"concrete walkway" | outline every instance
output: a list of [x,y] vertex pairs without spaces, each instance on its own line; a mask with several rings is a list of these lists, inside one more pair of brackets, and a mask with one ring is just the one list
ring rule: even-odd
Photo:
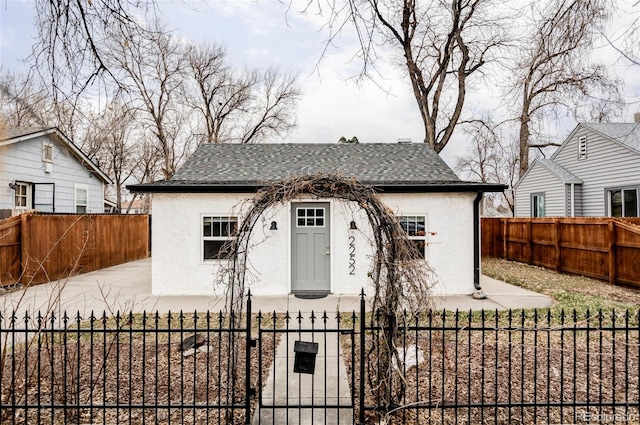
[[[340,334],[336,330],[334,316],[330,317],[325,327],[322,320],[317,320],[312,324],[310,318],[311,314],[301,313],[303,318],[293,331],[283,336],[276,349],[275,359],[261,394],[261,404],[254,414],[252,425],[305,424],[320,424],[344,425],[353,423],[353,406],[348,378],[339,341]],[[316,342],[318,350],[312,375],[311,373],[294,373],[295,353],[295,341]],[[302,331],[317,328],[317,332]]]
[[[224,296],[155,296],[151,294],[151,259],[144,259],[80,275],[64,280],[38,285],[22,290],[0,296],[0,309],[4,315],[14,310],[18,312],[57,311],[79,312],[83,316],[91,312],[141,311],[154,312],[207,310],[218,311],[224,307],[225,301]],[[483,292],[487,295],[486,299],[479,300],[467,295],[454,295],[435,298],[436,309],[458,310],[496,310],[527,308],[544,308],[552,305],[552,300],[543,295],[514,286],[482,275],[481,283]],[[359,310],[359,296],[331,295],[322,299],[310,300],[299,299],[289,295],[280,296],[256,296],[252,298],[254,311],[283,312],[287,311],[296,312],[327,312]]]
[[[335,311],[348,312],[359,310],[359,296],[330,295],[322,299],[304,300],[289,295],[277,296],[256,296],[252,298],[254,312],[290,312],[294,318],[299,312],[303,319],[300,323],[292,321],[299,331],[290,333],[281,339],[275,354],[276,358],[262,393],[263,407],[254,413],[253,424],[352,424],[353,414],[348,379],[337,332],[308,332],[313,327],[324,330],[324,323],[318,319],[313,326],[309,319],[311,311],[319,318],[325,311],[332,320],[328,320],[326,329],[335,329]],[[39,285],[0,296],[0,310],[5,318],[14,311],[21,318],[25,313],[54,312],[59,318],[65,310],[72,316],[79,312],[82,317],[87,317],[92,311],[96,314],[121,312],[209,311],[218,311],[224,308],[225,300],[223,296],[184,296],[178,297],[156,296],[151,294],[151,259],[144,259],[73,277],[66,280]],[[472,310],[497,310],[528,308],[544,308],[552,305],[552,300],[545,296],[483,276],[480,284],[487,299],[476,299],[468,295],[436,297],[435,308],[465,311]],[[295,341],[319,342],[315,374],[302,374],[293,372]],[[295,408],[277,408],[287,406],[316,406]]]

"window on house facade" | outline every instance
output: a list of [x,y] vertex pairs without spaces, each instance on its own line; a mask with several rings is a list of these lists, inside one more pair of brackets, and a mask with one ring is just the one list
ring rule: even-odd
[[620,189],[612,189],[608,191],[609,215],[613,217],[638,217],[639,208],[638,203],[638,188],[622,188]]
[[45,162],[53,162],[53,144],[48,142],[44,142],[42,145],[42,160]]
[[296,217],[297,227],[325,227],[325,208],[307,207],[303,207],[301,208],[297,208],[296,213]]
[[76,214],[86,214],[88,211],[88,186],[81,184],[74,184],[74,200],[75,210]]
[[587,140],[586,136],[581,136],[578,140],[578,158],[579,160],[583,160],[587,158]]
[[31,184],[23,182],[16,182],[14,190],[14,207],[17,209],[28,209],[32,208],[31,195]]
[[202,221],[203,255],[203,260],[207,260],[224,259],[229,258],[229,253],[223,250],[225,243],[235,237],[237,231],[238,221],[237,217],[227,216],[203,216]]
[[426,258],[426,216],[420,215],[414,216],[401,216],[398,218],[401,225],[407,233],[408,237],[413,243],[417,250],[419,255],[422,259]]
[[545,197],[544,193],[536,193],[531,195],[531,217],[545,217]]

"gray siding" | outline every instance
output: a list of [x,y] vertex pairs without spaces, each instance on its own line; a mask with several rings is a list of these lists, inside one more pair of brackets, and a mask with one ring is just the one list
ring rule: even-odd
[[[75,212],[74,195],[74,184],[86,185],[88,189],[88,212],[101,214],[104,210],[104,189],[102,179],[93,175],[62,145],[46,136],[42,136],[0,147],[0,209],[13,209],[14,193],[9,184],[12,180],[34,183],[55,183],[55,206],[56,212],[67,213]],[[45,172],[45,164],[42,160],[42,144],[46,141],[53,142],[54,156],[51,173]],[[46,203],[50,197],[50,186],[37,186],[35,204],[36,208],[39,203]],[[42,210],[48,211],[51,209],[43,207]]]
[[[609,188],[640,185],[640,153],[595,132],[583,126],[579,126],[553,156],[555,161],[583,181],[581,205],[583,216],[606,216],[605,197],[606,199],[605,189]],[[587,136],[587,158],[583,160],[578,160],[578,139],[582,136]]]
[[531,194],[536,193],[544,193],[545,197],[545,216],[564,216],[565,207],[565,188],[563,183],[547,169],[539,164],[535,163],[534,164],[523,179],[519,182],[515,192],[515,207],[514,216],[519,217],[527,217],[531,216]]

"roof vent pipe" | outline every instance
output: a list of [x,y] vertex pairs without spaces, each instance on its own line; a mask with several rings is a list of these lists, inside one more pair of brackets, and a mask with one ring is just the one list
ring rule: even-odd
[[398,138],[397,141],[398,144],[411,144],[412,142],[411,138]]

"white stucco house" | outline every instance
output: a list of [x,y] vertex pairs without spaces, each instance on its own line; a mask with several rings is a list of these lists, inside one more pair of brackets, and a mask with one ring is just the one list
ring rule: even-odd
[[[339,144],[206,144],[201,146],[170,180],[127,186],[133,192],[152,193],[152,292],[157,295],[208,295],[216,293],[213,282],[217,267],[229,259],[220,259],[220,249],[242,220],[249,200],[261,186],[293,176],[328,174],[352,178],[375,188],[380,198],[397,216],[438,276],[435,293],[470,294],[480,289],[479,215],[478,206],[484,192],[505,190],[505,186],[461,181],[437,154],[424,143],[372,144]],[[267,210],[252,235],[249,259],[252,272],[251,293],[258,295],[276,295],[311,291],[338,294],[359,294],[363,288],[369,293],[372,248],[370,225],[358,204],[333,198],[319,199],[307,196]]]
[[105,185],[113,183],[109,177],[76,145],[57,128],[41,127],[16,127],[0,130],[0,218],[19,214],[29,210],[62,213],[104,213],[104,195]]

